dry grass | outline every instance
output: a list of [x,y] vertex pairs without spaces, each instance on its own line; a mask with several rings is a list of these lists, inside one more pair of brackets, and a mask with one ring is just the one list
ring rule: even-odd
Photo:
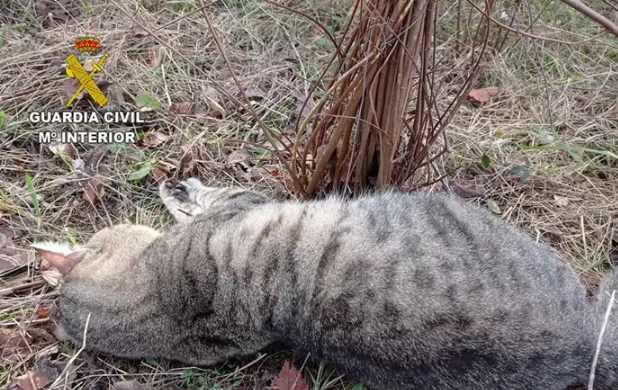
[[[53,0],[32,2],[9,0],[12,11],[0,10],[0,234],[17,232],[16,251],[28,264],[0,276],[0,324],[18,338],[18,354],[8,357],[0,370],[0,386],[28,370],[45,355],[65,364],[78,349],[51,338],[46,308],[52,307],[57,292],[43,281],[26,244],[45,239],[86,241],[92,233],[112,223],[129,222],[164,228],[170,221],[156,195],[157,182],[151,174],[134,182],[128,179],[141,165],[160,166],[177,176],[195,175],[213,183],[252,186],[281,197],[289,196],[291,185],[279,163],[266,149],[264,136],[248,111],[235,105],[240,95],[195,1],[145,2],[135,15],[136,2],[117,0],[79,5],[67,0],[60,3],[75,15],[67,17]],[[615,38],[603,36],[572,46],[509,35],[502,51],[487,66],[477,86],[500,86],[499,97],[484,105],[464,104],[447,130],[449,152],[434,163],[435,178],[447,174],[442,184],[484,203],[553,246],[593,287],[616,255],[618,206],[618,44]],[[209,5],[206,11],[217,30],[229,62],[258,114],[274,132],[291,136],[304,98],[334,49],[311,22],[261,1],[228,0]],[[146,93],[159,101],[160,109],[147,114],[149,122],[136,130],[140,133],[155,131],[170,137],[155,147],[112,145],[100,160],[90,145],[76,145],[79,158],[85,161],[83,169],[73,169],[36,140],[36,132],[53,128],[29,125],[26,113],[35,110],[60,110],[66,100],[62,60],[70,51],[75,34],[88,31],[97,33],[110,57],[104,66],[112,108],[132,109],[137,95]],[[243,389],[264,389],[288,355],[274,352],[256,361],[231,361],[216,372],[185,368],[165,362],[134,362],[83,355],[75,361],[74,389],[108,388],[110,381],[136,378],[160,388],[200,387],[181,385],[183,372],[201,375],[222,388],[240,379]],[[543,11],[530,34],[574,42],[588,39],[599,32],[596,26],[568,7],[543,2],[532,6],[533,16]],[[337,35],[345,25],[349,8],[346,2],[315,0],[287,4],[311,15]],[[454,68],[459,59],[448,56],[456,48],[456,4],[444,1],[438,13],[441,65]],[[93,206],[82,200],[83,185],[96,175],[107,178],[104,193]],[[346,388],[344,382],[322,368],[315,389]],[[67,20],[54,21],[37,16],[36,4],[51,4],[44,10]],[[519,29],[527,23],[529,11],[521,9],[513,25]],[[180,164],[188,150],[193,156],[193,167]],[[249,145],[246,152],[230,154],[240,146],[238,139]],[[616,14],[601,0],[596,8]],[[480,156],[488,155],[490,164],[483,169]],[[227,111],[222,119],[213,100]],[[191,103],[191,111],[177,108],[182,103]],[[10,288],[22,288],[17,294],[7,294]],[[25,174],[32,176],[31,187],[26,184]],[[527,169],[531,177],[521,179]]]
[[[485,195],[496,201],[504,215],[555,247],[567,261],[593,285],[598,281],[599,273],[610,265],[610,258],[616,260],[618,201],[618,84],[616,61],[618,50],[616,38],[608,37],[570,46],[524,39],[501,53],[486,69],[483,85],[498,85],[502,91],[492,103],[478,108],[464,105],[449,132],[452,154],[443,159],[446,172],[460,168],[452,180],[468,186],[480,185]],[[585,18],[569,8],[560,8],[542,13],[535,33],[546,32],[551,36],[574,41],[584,40],[597,32]],[[529,162],[530,179],[522,180],[520,173],[512,174],[512,167],[526,165],[526,157]],[[491,163],[487,169],[478,168],[483,153],[490,157]],[[565,28],[578,34],[558,33]]]

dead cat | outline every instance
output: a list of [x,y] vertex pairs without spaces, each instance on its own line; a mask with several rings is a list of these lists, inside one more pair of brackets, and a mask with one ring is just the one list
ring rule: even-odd
[[[197,365],[213,365],[231,357],[255,353],[275,342],[283,342],[295,350],[332,365],[372,390],[445,389],[529,389],[560,390],[587,383],[611,292],[617,288],[618,276],[613,272],[604,280],[596,299],[589,298],[574,272],[547,248],[485,210],[448,195],[389,192],[345,200],[334,197],[323,200],[276,202],[259,193],[242,189],[204,187],[197,178],[181,182],[167,180],[160,188],[162,200],[179,223],[164,234],[143,226],[120,225],[98,231],[86,245],[72,249],[59,245],[38,245],[41,254],[65,273],[59,305],[64,330],[79,345],[86,331],[88,349],[126,358],[166,358]],[[610,315],[596,366],[595,389],[618,388],[617,315]]]

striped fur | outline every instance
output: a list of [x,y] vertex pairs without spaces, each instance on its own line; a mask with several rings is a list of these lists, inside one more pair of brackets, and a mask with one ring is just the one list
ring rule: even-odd
[[[130,358],[161,357],[193,364],[211,365],[234,356],[252,354],[275,342],[283,342],[295,350],[331,364],[374,390],[413,389],[562,389],[586,382],[609,291],[616,287],[616,276],[605,281],[599,302],[591,302],[575,274],[547,248],[486,211],[447,195],[408,194],[392,192],[346,201],[335,198],[309,202],[275,202],[256,192],[239,189],[216,189],[202,186],[195,178],[185,182],[165,182],[160,189],[164,203],[180,223],[162,234],[140,226],[120,225],[100,231],[85,247],[92,252],[66,276],[60,305],[66,332],[79,343],[89,314],[88,348]],[[597,388],[617,386],[615,320],[612,316],[597,368]]]

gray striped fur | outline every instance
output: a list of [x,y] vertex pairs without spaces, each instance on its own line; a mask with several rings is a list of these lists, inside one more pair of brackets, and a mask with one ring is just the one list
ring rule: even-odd
[[[571,269],[547,248],[488,212],[451,196],[389,192],[347,201],[336,198],[307,202],[275,202],[258,193],[241,189],[216,189],[203,186],[195,179],[180,183],[169,181],[160,187],[164,203],[180,223],[164,234],[141,226],[121,225],[99,231],[85,247],[91,252],[65,278],[60,306],[66,332],[79,344],[89,314],[88,348],[127,358],[160,357],[201,365],[212,365],[234,356],[252,354],[277,341],[332,365],[374,390],[413,389],[566,389],[569,385],[586,384],[609,292],[616,287],[616,276],[605,280],[599,301],[587,298],[585,289]],[[597,388],[617,388],[616,319],[612,315],[597,369]]]

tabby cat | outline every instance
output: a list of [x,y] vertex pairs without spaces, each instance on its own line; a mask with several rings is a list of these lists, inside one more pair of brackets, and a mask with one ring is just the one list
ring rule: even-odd
[[[167,181],[160,188],[162,200],[179,223],[164,234],[143,226],[121,225],[101,230],[82,248],[40,246],[40,253],[65,274],[59,306],[65,333],[78,344],[87,330],[87,348],[126,358],[166,358],[197,365],[212,365],[234,356],[252,354],[278,341],[335,367],[373,390],[442,389],[529,389],[560,390],[587,382],[610,294],[618,285],[616,273],[606,278],[596,299],[589,298],[574,272],[548,248],[486,211],[449,195],[393,192],[364,196],[351,201],[334,198],[304,202],[274,202],[262,194],[238,188],[219,189],[204,186],[195,178],[183,182]],[[595,389],[618,388],[618,322],[613,314],[606,329],[596,369]]]

